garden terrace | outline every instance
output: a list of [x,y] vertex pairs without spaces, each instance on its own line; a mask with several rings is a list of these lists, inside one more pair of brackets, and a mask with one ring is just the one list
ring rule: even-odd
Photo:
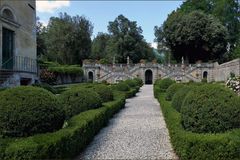
[[[239,124],[234,128],[223,131],[219,133],[212,133],[206,130],[205,133],[197,133],[194,131],[188,131],[183,125],[183,121],[182,117],[185,112],[182,112],[181,106],[176,106],[176,104],[181,105],[181,103],[177,103],[173,105],[173,101],[166,101],[166,92],[162,92],[157,82],[154,87],[155,96],[160,103],[170,135],[172,144],[176,152],[180,159],[217,159],[240,159],[240,152],[239,148],[240,144],[240,133]],[[239,101],[239,97],[230,91],[226,91],[228,96],[229,95],[234,98],[229,101],[236,107],[228,106],[223,106],[233,110],[240,110]],[[185,98],[183,97],[180,99],[185,99],[183,102],[182,107],[188,107],[183,105],[189,104],[186,99],[190,99],[192,94],[198,91],[200,89],[195,89],[195,92],[189,91],[189,93],[185,93]],[[203,84],[193,84],[185,84],[188,90],[191,90],[197,86],[205,85]],[[218,101],[213,101],[212,107],[215,107],[214,104],[218,103],[222,105],[220,98]],[[204,119],[212,113],[212,111],[204,113],[205,117],[201,117]],[[224,120],[227,124],[224,125],[228,125],[231,120],[231,115],[229,115],[228,120]],[[222,86],[217,86],[221,91],[225,93],[226,88],[222,88]],[[177,93],[179,97],[183,94],[178,94],[178,92],[184,92],[184,87],[181,91],[181,88]],[[223,110],[221,111],[225,113],[222,114],[231,114],[231,111],[226,112]],[[217,95],[217,97],[222,96],[223,99],[226,94],[218,93],[223,95]],[[198,100],[199,95],[192,95]],[[214,123],[213,119],[209,118],[208,121],[213,121],[210,123]],[[209,84],[211,89],[211,85],[215,86],[217,84]],[[191,114],[195,115],[196,112],[192,111]],[[198,105],[193,101],[193,105]],[[173,95],[174,99],[178,96]],[[204,102],[202,105],[207,105]],[[217,93],[212,92],[216,95]],[[212,95],[206,95],[211,96]],[[191,120],[194,121],[194,119]]]
[[[106,102],[102,103],[102,106],[96,106],[99,108],[90,108],[84,111],[76,112],[75,115],[70,115],[68,119],[66,119],[62,128],[56,131],[50,131],[46,133],[39,134],[35,134],[27,137],[16,137],[0,136],[0,159],[64,159],[68,159],[73,157],[80,153],[93,138],[97,134],[99,130],[107,124],[109,119],[122,108],[124,107],[126,97],[130,97],[135,95],[138,91],[141,86],[139,84],[137,87],[131,88],[127,91],[121,91],[115,90],[115,87],[107,86],[105,87],[111,87],[113,92],[113,99]],[[61,92],[59,96],[54,95],[46,90],[40,88],[32,87],[30,88],[35,88],[42,93],[42,91],[47,92],[52,97],[56,96],[57,99],[67,92],[71,92],[75,88],[84,88],[93,91],[91,88],[102,84],[82,84],[68,87],[67,91]],[[0,92],[0,97],[10,91],[9,89]],[[3,105],[0,102],[0,109],[2,110]],[[62,107],[60,102],[58,107]],[[18,91],[18,88],[13,89]],[[0,117],[0,121],[2,121],[1,116]],[[40,106],[36,111],[41,108]],[[25,101],[29,101],[26,98]],[[80,108],[83,105],[79,105]],[[39,101],[33,102],[38,103]],[[9,101],[10,105],[12,103]]]

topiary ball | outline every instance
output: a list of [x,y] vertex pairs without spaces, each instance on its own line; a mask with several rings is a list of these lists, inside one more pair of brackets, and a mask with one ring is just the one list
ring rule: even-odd
[[173,100],[172,99],[172,98],[176,92],[180,89],[184,87],[184,84],[176,83],[177,84],[173,84],[169,87],[168,88],[166,91],[166,95],[165,99],[169,101]]
[[99,85],[95,85],[93,88],[94,91],[98,93],[102,101],[102,102],[106,102],[114,100],[113,99],[113,92],[111,88],[109,86],[101,84],[97,84]]
[[166,92],[166,91],[168,88],[170,86],[176,82],[172,80],[173,79],[167,78],[156,82],[156,84],[159,88],[161,92]]
[[187,130],[199,133],[215,133],[227,131],[227,130],[240,127],[240,102],[239,97],[236,96],[234,92],[224,87],[219,85],[215,85],[211,84],[212,85],[203,85],[189,92],[184,101],[181,110],[181,115],[183,127]]
[[139,78],[135,78],[132,80],[136,81],[137,85],[137,86],[141,87],[143,84],[143,83],[142,79]]
[[121,91],[129,91],[130,89],[130,87],[124,82],[119,82],[115,87],[116,90]]
[[194,87],[192,86],[185,86],[181,88],[174,94],[174,95],[172,99],[172,107],[174,108],[179,112],[181,111],[181,107],[184,100],[187,95]]
[[44,89],[36,87],[26,86],[25,87],[21,86],[22,87],[17,87],[0,92],[0,133],[4,136],[13,136],[17,137],[28,136],[40,133],[52,132],[57,130],[61,128],[64,122],[65,117],[64,112],[61,107],[60,104],[52,93]]
[[63,105],[63,106],[66,116],[67,119],[71,118],[71,117],[80,113],[84,111],[97,108],[102,106],[102,101],[99,95],[95,92],[94,92],[92,88],[88,88],[76,87],[77,88],[73,88],[64,92],[59,96],[58,95],[59,100]]
[[129,87],[133,88],[137,86],[137,84],[138,86],[137,81],[131,79],[127,79],[129,80],[124,81]]

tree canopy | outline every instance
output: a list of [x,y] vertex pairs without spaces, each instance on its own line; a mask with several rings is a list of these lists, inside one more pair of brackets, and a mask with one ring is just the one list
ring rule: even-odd
[[230,49],[232,50],[239,39],[240,37],[240,18],[239,20],[240,14],[240,5],[239,0],[186,0],[177,11],[178,12],[189,13],[193,11],[200,10],[207,14],[210,14],[219,19],[223,25],[227,28],[229,34],[228,37],[228,41],[230,45]]
[[183,57],[188,60],[192,63],[198,60],[206,61],[211,60],[216,60],[221,58],[226,51],[227,39],[227,31],[225,27],[219,22],[219,20],[210,15],[205,14],[200,11],[193,11],[188,14],[184,14],[180,12],[173,12],[168,18],[165,22],[162,27],[155,27],[155,33],[157,40],[162,42],[166,44],[171,50],[174,57],[177,61],[180,61],[182,56]]
[[98,60],[106,58],[107,54],[107,52],[106,48],[108,44],[109,38],[110,40],[110,35],[106,33],[101,33],[101,32],[93,39],[92,43],[92,47],[91,54],[90,58],[92,59],[96,59]]
[[43,37],[41,37],[41,33],[39,37],[43,38],[47,48],[45,56],[46,56],[48,60],[55,61],[61,64],[81,64],[82,60],[88,58],[91,52],[91,37],[93,30],[93,26],[91,22],[82,16],[71,16],[66,13],[60,13],[58,17],[51,17],[48,25],[45,30]]
[[48,60],[57,62],[61,64],[81,64],[82,60],[90,58],[97,60],[103,60],[110,64],[115,56],[116,63],[127,63],[127,57],[129,56],[133,63],[138,63],[142,59],[153,60],[154,58],[153,50],[148,43],[144,40],[141,27],[138,26],[136,21],[131,21],[122,15],[120,15],[113,21],[109,22],[108,29],[109,33],[99,33],[92,41],[91,39],[93,28],[92,23],[83,16],[71,16],[66,13],[60,13],[58,17],[51,17],[49,23],[47,27],[43,27],[39,20],[37,24],[37,29],[38,54],[43,56]]
[[110,21],[108,26],[108,30],[111,37],[109,41],[108,40],[107,50],[108,56],[112,57],[114,56],[117,62],[120,63],[125,63],[128,61],[127,60],[128,55],[133,62],[134,63],[138,63],[141,59],[145,59],[152,60],[154,55],[153,56],[153,51],[152,49],[143,38],[142,31],[141,27],[138,26],[136,21],[131,21],[122,15],[119,15],[114,21]]

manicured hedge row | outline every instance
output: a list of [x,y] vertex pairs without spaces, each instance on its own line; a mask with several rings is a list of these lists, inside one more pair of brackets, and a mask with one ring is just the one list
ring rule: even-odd
[[17,139],[0,139],[0,160],[15,159],[62,159],[71,158],[77,155],[93,138],[96,133],[104,126],[105,126],[111,116],[124,106],[125,100],[124,93],[115,93],[114,100],[110,102],[102,104],[105,105],[100,108],[83,112],[75,116],[68,121],[68,126],[65,128],[53,133],[41,134],[30,137]]
[[240,99],[234,92],[227,88],[223,86],[216,84],[206,84],[190,91],[185,98],[181,108],[181,114],[182,124],[185,130],[186,130],[198,133],[216,133],[225,132],[235,128],[240,128]]
[[114,96],[114,100],[109,102],[103,103],[103,107],[82,112],[68,120],[64,128],[52,133],[40,134],[29,137],[23,138],[0,138],[0,160],[17,159],[69,159],[74,157],[80,153],[93,138],[101,128],[105,126],[110,118],[117,112],[124,107],[126,98],[135,95],[139,88],[133,88],[126,92],[116,91],[113,92]]
[[20,87],[11,88],[4,91],[0,92],[0,135],[4,136],[15,137],[22,137],[31,136],[40,133],[53,132],[59,129],[61,129],[64,123],[65,117],[64,111],[61,106],[56,97],[50,92],[44,89],[38,87],[26,86],[18,86]]
[[127,91],[125,95],[127,95],[125,97],[127,98],[134,97],[138,91],[139,91],[140,87],[135,87],[137,88],[132,88],[128,91]]
[[173,84],[167,88],[166,93],[166,100],[171,101],[175,93],[179,90],[184,87],[184,84],[180,83],[175,83],[177,84]]
[[[173,146],[176,152],[180,159],[185,160],[193,159],[202,160],[208,159],[211,160],[227,160],[240,159],[240,129],[236,129],[220,134],[205,134],[193,133],[189,131],[184,130],[181,123],[181,114],[178,112],[171,106],[171,102],[165,100],[165,93],[156,93],[158,100],[161,104],[161,106],[170,135]],[[157,91],[156,87],[153,91]]]

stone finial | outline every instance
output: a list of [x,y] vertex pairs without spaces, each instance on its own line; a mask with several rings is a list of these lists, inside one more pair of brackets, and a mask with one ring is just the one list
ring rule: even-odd
[[130,62],[130,59],[128,55],[127,59],[127,63],[129,66]]

